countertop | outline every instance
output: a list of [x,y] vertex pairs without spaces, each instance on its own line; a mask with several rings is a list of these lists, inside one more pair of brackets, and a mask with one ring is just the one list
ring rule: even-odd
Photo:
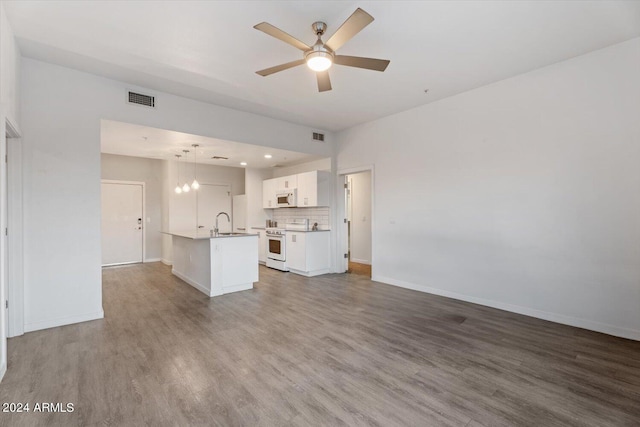
[[324,232],[328,232],[331,231],[326,229],[310,230],[306,230],[288,229],[284,229],[288,232],[294,232],[309,233]]
[[[285,227],[284,229],[287,231],[292,232],[298,232],[309,233],[314,232],[312,233],[319,232],[327,232],[331,231],[327,229],[311,230],[303,230],[289,229]],[[260,230],[264,230],[267,228],[259,226],[258,226],[256,227],[250,227],[253,229]]]
[[258,233],[246,233],[231,235],[224,235],[212,236],[210,230],[199,230],[197,231],[162,231],[163,234],[187,238],[195,240],[206,239],[232,238],[254,236],[258,236]]

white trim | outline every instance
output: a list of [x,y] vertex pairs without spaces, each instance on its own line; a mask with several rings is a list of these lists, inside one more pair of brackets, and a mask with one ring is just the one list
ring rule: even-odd
[[292,273],[300,275],[307,277],[314,277],[320,275],[331,273],[331,269],[330,268],[311,271],[310,272],[306,272],[294,269],[291,269],[289,266],[289,271]]
[[371,261],[369,260],[364,260],[355,258],[351,258],[350,261],[356,263],[368,265],[371,265]]
[[45,329],[62,326],[83,322],[102,319],[104,318],[104,311],[100,310],[99,312],[87,313],[88,314],[77,315],[54,319],[25,324],[25,332],[30,332]]
[[341,201],[336,204],[337,237],[336,242],[336,260],[338,268],[337,273],[347,272],[348,268],[348,259],[344,258],[344,254],[347,252],[348,244],[347,240],[348,236],[344,236],[346,227],[342,221],[346,216],[346,207],[344,199],[344,185],[347,175],[370,171],[371,177],[371,262],[368,264],[372,266],[372,276],[375,270],[376,248],[375,240],[376,220],[375,197],[375,168],[373,164],[356,167],[340,169],[337,172],[337,176],[343,178],[338,180],[339,184],[337,195],[341,197]]
[[7,165],[8,197],[7,225],[9,232],[7,238],[8,257],[7,261],[8,277],[8,292],[7,299],[9,303],[8,318],[8,337],[24,335],[24,245],[23,241],[24,229],[22,162],[22,144],[19,138],[8,138],[7,142],[8,160]]
[[171,271],[173,275],[177,276],[179,278],[183,281],[195,288],[201,292],[207,295],[210,295],[210,290],[197,282],[194,280],[178,272],[174,269],[171,270]]
[[141,181],[112,180],[112,179],[101,179],[101,184],[109,184],[132,185],[141,185],[142,187],[142,243],[142,252],[141,261],[131,262],[112,264],[102,264],[102,267],[107,266],[125,264],[130,264],[138,262],[144,262],[146,255],[146,227],[147,229],[146,220],[146,186],[145,182]]
[[7,364],[3,362],[1,366],[0,364],[0,380],[1,382],[7,370]]
[[107,267],[120,266],[136,264],[141,264],[141,262],[137,261],[132,261],[130,262],[123,262],[106,264],[102,264],[101,267]]
[[168,266],[172,266],[172,262],[163,258],[159,260],[164,264]]
[[590,330],[624,338],[640,341],[640,330],[627,328],[564,315],[506,303],[475,297],[435,288],[403,281],[383,276],[372,276],[372,280],[383,283],[404,288],[436,295],[490,307],[544,320]]
[[236,292],[241,291],[250,290],[254,288],[253,282],[248,282],[250,283],[246,283],[237,285],[230,286],[223,288],[223,294],[227,294]]
[[145,259],[144,262],[145,263],[159,262],[163,260],[160,258],[147,258],[149,259]]

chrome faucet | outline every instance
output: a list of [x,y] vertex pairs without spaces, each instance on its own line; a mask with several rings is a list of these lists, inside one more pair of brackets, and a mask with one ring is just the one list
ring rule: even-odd
[[225,212],[222,212],[218,213],[215,219],[215,225],[214,232],[215,236],[217,236],[219,235],[218,218],[220,215],[225,215],[227,218],[228,222],[231,222],[229,215]]

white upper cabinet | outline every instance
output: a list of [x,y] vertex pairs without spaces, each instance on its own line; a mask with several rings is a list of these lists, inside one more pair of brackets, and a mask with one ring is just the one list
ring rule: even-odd
[[277,179],[269,179],[263,181],[263,208],[277,208],[277,200],[276,195],[278,190],[277,185],[278,184]]
[[283,191],[297,189],[297,207],[308,207],[329,206],[330,198],[330,181],[331,173],[324,171],[312,171],[304,173],[271,179],[263,181],[263,208],[277,208],[277,193]]
[[297,196],[297,207],[306,207],[329,206],[330,194],[330,173],[321,171],[312,171],[310,172],[302,173],[297,175],[297,183],[298,187]]
[[290,175],[292,176],[288,176],[277,178],[276,179],[277,186],[276,191],[287,190],[297,188],[297,175]]

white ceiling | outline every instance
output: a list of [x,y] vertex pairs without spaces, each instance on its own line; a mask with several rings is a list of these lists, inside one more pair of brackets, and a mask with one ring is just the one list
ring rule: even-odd
[[[50,1],[4,1],[5,7],[23,55],[99,74],[138,85],[328,130],[338,130],[462,92],[632,38],[640,36],[640,1],[373,1],[369,2],[339,1],[207,1]],[[257,23],[267,21],[307,43],[315,42],[310,26],[316,20],[327,22],[329,36],[359,6],[374,16],[375,21],[340,49],[339,54],[391,59],[391,63],[384,73],[338,66],[330,69],[333,91],[318,93],[315,78],[312,71],[302,66],[267,77],[258,76],[255,71],[302,57],[297,49],[252,28]]]
[[[229,141],[126,123],[106,120],[101,120],[101,152],[111,154],[170,160],[176,160],[175,154],[185,155],[181,150],[190,150],[186,157],[182,157],[180,161],[192,163],[195,159],[192,144],[198,144],[197,163],[233,167],[244,167],[240,162],[247,162],[246,167],[257,168],[265,168],[278,166],[288,166],[320,159],[322,156],[317,156]],[[212,160],[212,156],[228,157],[228,160],[218,159]],[[272,155],[270,159],[265,158],[266,153]]]

